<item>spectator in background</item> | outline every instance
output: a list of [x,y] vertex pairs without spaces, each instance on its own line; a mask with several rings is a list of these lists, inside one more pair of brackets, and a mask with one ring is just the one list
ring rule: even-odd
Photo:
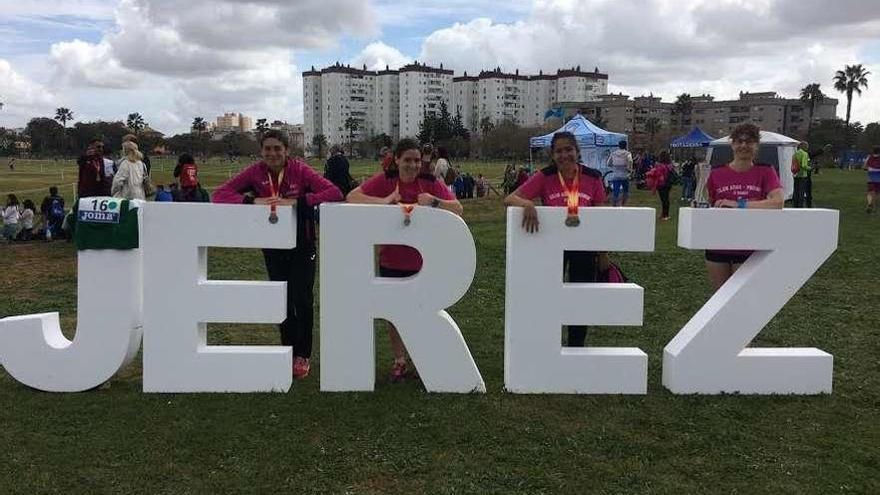
[[11,172],[15,170],[15,159],[14,157],[9,159],[8,166]]
[[866,202],[867,200],[866,212],[871,213],[874,211],[877,193],[880,193],[880,146],[874,146],[870,155],[865,160],[863,167],[868,173],[867,193]]
[[13,194],[9,194],[7,197],[7,201],[2,213],[3,222],[2,237],[9,242],[13,241],[17,236],[21,214],[19,207],[20,205],[18,198]]
[[434,150],[433,146],[429,143],[423,145],[421,152],[421,163],[420,174],[429,174],[434,175],[434,158],[435,160]]
[[156,186],[155,202],[173,202],[174,199],[170,191],[171,186],[169,183],[169,188],[167,191],[164,185],[160,184]]
[[336,186],[341,191],[344,196],[355,187],[355,182],[353,178],[350,174],[350,165],[344,154],[341,146],[334,146],[331,150],[331,156],[325,164],[324,177]]
[[122,158],[117,172],[113,179],[111,192],[112,196],[120,198],[129,199],[145,200],[148,192],[152,187],[149,183],[146,167],[142,160],[144,155],[139,150],[137,144],[132,140],[122,142]]
[[23,202],[20,219],[21,229],[17,237],[18,240],[25,241],[29,241],[33,239],[33,235],[35,211],[35,205],[29,198]]
[[100,139],[93,139],[89,144],[87,149],[84,154],[77,159],[78,173],[77,196],[81,198],[110,195],[112,182],[106,179],[104,171],[104,142]]
[[689,159],[685,161],[682,167],[681,180],[682,178],[682,192],[681,201],[693,201],[695,196],[696,180],[696,169],[698,162],[696,155],[692,155]]
[[612,193],[612,206],[625,206],[629,196],[629,184],[630,176],[633,171],[633,158],[631,154],[627,149],[627,141],[620,141],[618,144],[618,149],[613,151],[608,157],[607,164],[611,168],[610,181]]
[[473,177],[470,173],[464,173],[464,183],[465,197],[469,199],[475,198],[474,197],[475,181]]
[[104,178],[106,182],[111,184],[112,188],[112,181],[117,169],[118,165],[115,160],[113,160],[111,151],[109,148],[105,148],[104,152],[103,161],[104,169],[103,167],[104,174]]
[[792,198],[792,204],[794,208],[812,208],[812,188],[810,158],[808,152],[808,143],[801,142],[792,160],[791,169],[794,176],[794,188]]
[[[151,175],[151,164],[149,156],[143,151],[141,151],[143,157],[142,160],[145,166],[147,176]],[[122,137],[122,143],[128,142],[132,142],[140,147],[137,136],[134,134],[128,134]]]
[[515,188],[517,189],[527,182],[530,176],[528,172],[525,167],[520,167],[519,171],[518,171],[516,180],[515,184]]
[[443,147],[438,147],[436,152],[437,158],[433,166],[433,173],[438,179],[448,186],[452,184],[447,183],[447,177],[452,177],[448,174],[450,166],[447,150]]
[[517,172],[515,166],[512,164],[508,164],[505,168],[503,180],[503,187],[505,195],[512,193],[516,189],[517,185]]
[[383,146],[380,151],[381,163],[382,171],[386,172],[390,169],[397,166],[396,165],[393,152],[391,148],[387,146]]
[[58,188],[52,185],[49,189],[49,196],[45,197],[42,202],[40,208],[46,232],[46,237],[48,241],[55,237],[59,237],[61,233],[61,227],[65,216],[64,199],[58,193]]
[[210,199],[208,194],[201,186],[198,174],[198,168],[192,155],[188,154],[183,154],[178,157],[178,162],[173,172],[173,176],[178,179],[178,184],[169,184],[169,192],[175,202],[209,202]]
[[482,174],[478,174],[476,181],[476,195],[478,199],[487,195],[488,189],[488,182]]
[[661,201],[661,212],[660,221],[669,221],[670,203],[669,197],[672,186],[672,181],[671,179],[673,168],[669,154],[665,151],[661,152],[657,161],[648,173],[649,181],[652,185],[652,189],[656,191]]

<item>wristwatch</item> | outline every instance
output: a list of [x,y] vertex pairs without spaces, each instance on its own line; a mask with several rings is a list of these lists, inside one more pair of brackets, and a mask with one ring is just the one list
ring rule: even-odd
[[439,199],[435,197],[432,201],[430,206],[434,208],[438,208],[440,205],[440,199]]
[[737,199],[737,208],[738,208],[742,209],[747,208],[747,201],[745,198],[741,198],[741,197]]

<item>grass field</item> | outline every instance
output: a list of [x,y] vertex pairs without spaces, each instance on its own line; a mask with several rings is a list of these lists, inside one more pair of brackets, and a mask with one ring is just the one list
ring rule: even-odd
[[[630,278],[646,288],[644,327],[590,329],[589,345],[641,347],[649,356],[649,393],[645,396],[517,396],[503,393],[504,212],[497,198],[465,202],[465,216],[477,244],[478,270],[469,294],[450,310],[460,327],[489,389],[487,395],[428,395],[418,383],[389,384],[390,353],[384,331],[378,333],[379,356],[376,393],[320,394],[317,355],[311,379],[295,384],[290,394],[218,395],[142,395],[139,361],[112,380],[110,388],[80,394],[56,395],[32,391],[0,372],[0,493],[199,493],[203,492],[402,493],[799,493],[880,493],[880,329],[876,317],[880,260],[880,216],[864,213],[864,173],[827,171],[815,178],[816,206],[841,209],[840,248],[758,337],[753,346],[818,347],[835,356],[834,394],[814,397],[674,396],[660,384],[662,348],[710,296],[701,254],[676,247],[676,221],[658,223],[655,253],[614,255]],[[76,254],[69,243],[0,244],[0,316],[60,311],[66,335],[73,336],[75,326]],[[255,250],[211,250],[209,276],[222,279],[264,279],[261,255]],[[210,325],[210,343],[277,344],[276,329],[263,325]],[[37,177],[39,163],[20,164],[17,171],[0,170],[0,191],[47,187],[50,182]],[[208,187],[228,176],[228,165],[208,164],[201,169]],[[500,177],[503,164],[467,164],[466,169]],[[634,203],[655,206],[657,199],[639,191]],[[357,163],[354,175],[364,175],[377,164]],[[74,169],[65,163],[65,179]]]

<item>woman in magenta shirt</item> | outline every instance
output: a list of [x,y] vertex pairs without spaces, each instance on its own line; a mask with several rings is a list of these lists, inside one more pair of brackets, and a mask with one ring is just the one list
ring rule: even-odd
[[[731,136],[731,142],[734,158],[729,164],[715,168],[711,171],[706,184],[710,205],[714,207],[732,208],[782,209],[784,202],[784,193],[776,172],[771,165],[755,163],[760,145],[760,129],[752,124],[741,124],[735,128]],[[706,263],[709,277],[715,289],[720,288],[749,256],[751,251],[711,251],[706,251]]]
[[[565,207],[569,209],[569,225],[577,228],[578,222],[573,221],[578,207],[590,207],[603,205],[606,201],[605,189],[600,172],[580,164],[580,152],[574,135],[569,132],[559,132],[553,135],[551,143],[552,164],[532,176],[505,199],[505,205],[524,208],[522,227],[529,233],[536,233],[540,227],[535,202],[539,198],[543,206]],[[568,274],[568,282],[595,282],[599,271],[608,269],[607,253],[601,253],[581,251],[571,251],[564,254],[564,271]],[[568,326],[568,347],[583,347],[586,335],[587,326]],[[575,198],[576,193],[577,205],[570,204],[570,200]]]
[[313,291],[316,261],[314,208],[322,202],[342,201],[343,197],[340,190],[302,161],[288,157],[288,138],[280,131],[270,130],[264,133],[260,141],[262,160],[249,166],[217,189],[212,196],[213,203],[222,203],[266,205],[267,222],[272,220],[278,206],[294,206],[297,210],[297,247],[292,249],[263,249],[264,260],[270,280],[287,282],[287,316],[280,326],[282,345],[293,347],[293,376],[299,380],[309,375],[312,346],[314,303]]
[[[402,139],[395,148],[394,155],[396,167],[390,167],[385,171],[374,176],[348,194],[347,201],[351,203],[389,205],[400,204],[407,222],[416,205],[444,209],[461,216],[463,209],[443,181],[437,179],[431,172],[420,172],[423,157],[417,141],[410,139]],[[380,277],[393,278],[403,278],[415,275],[422,268],[422,259],[418,251],[411,247],[398,245],[382,245],[379,252],[379,267]],[[391,324],[389,333],[394,361],[390,377],[393,383],[402,380],[409,372],[406,349],[396,329]]]

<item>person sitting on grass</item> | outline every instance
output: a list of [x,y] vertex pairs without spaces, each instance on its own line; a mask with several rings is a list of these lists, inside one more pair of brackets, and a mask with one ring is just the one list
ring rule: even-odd
[[[374,176],[348,194],[347,201],[354,204],[407,205],[417,205],[443,209],[461,216],[464,207],[457,201],[443,181],[431,173],[419,172],[423,162],[418,142],[411,139],[402,139],[397,145],[394,153],[396,166]],[[413,276],[421,270],[422,260],[418,251],[411,247],[398,245],[379,246],[379,276],[386,278],[403,278]],[[392,382],[400,382],[409,372],[406,348],[395,327],[390,325],[389,336],[394,357],[390,378]],[[407,219],[411,210],[407,210],[405,214]]]
[[8,194],[6,205],[2,211],[3,224],[2,235],[3,238],[10,242],[14,240],[18,232],[18,227],[20,216],[19,201],[15,194]]
[[33,239],[33,235],[35,212],[35,205],[32,200],[28,199],[23,202],[20,219],[21,229],[18,234],[17,240],[24,241],[29,241]]
[[[731,144],[733,151],[733,162],[713,169],[707,180],[706,187],[711,207],[725,208],[782,209],[784,201],[784,192],[777,174],[772,165],[755,163],[760,146],[760,129],[752,124],[741,124],[735,128],[731,136]],[[731,250],[719,251],[707,250],[705,254],[708,275],[716,292],[750,256],[751,251],[735,251]]]

